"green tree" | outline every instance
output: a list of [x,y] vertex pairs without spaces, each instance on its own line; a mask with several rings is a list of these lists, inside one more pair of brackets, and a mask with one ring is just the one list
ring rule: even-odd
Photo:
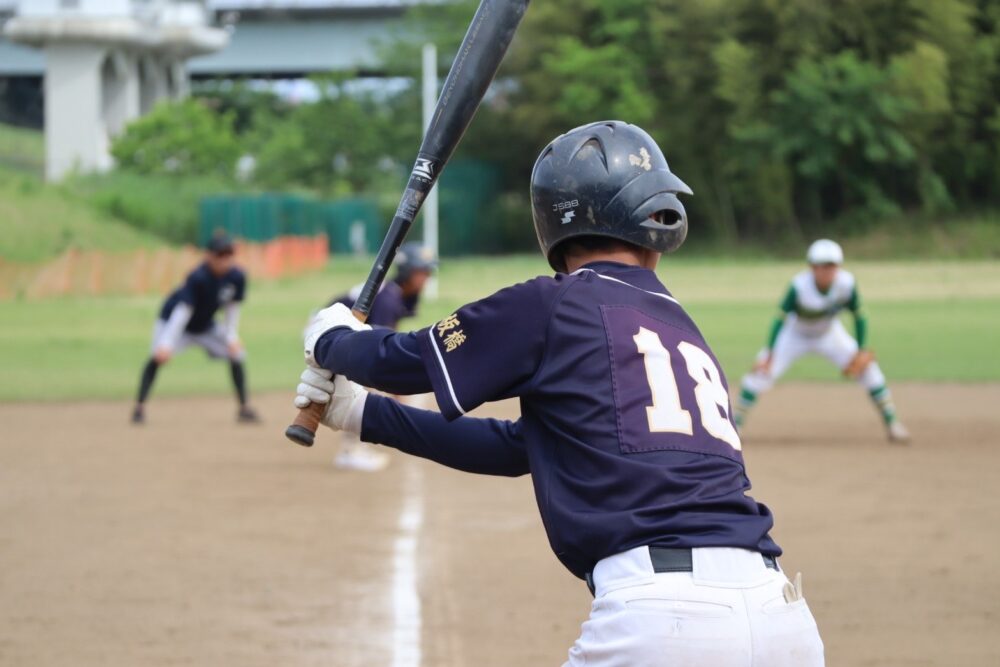
[[250,142],[259,146],[254,181],[266,187],[284,187],[295,185],[326,194],[350,194],[365,191],[387,172],[394,172],[399,147],[413,130],[419,131],[419,124],[399,124],[393,101],[379,98],[375,93],[350,91],[347,76],[329,76],[315,79],[321,95],[317,102],[298,105],[281,120],[268,113],[262,115],[254,124],[255,139]]
[[231,115],[215,113],[197,100],[189,99],[183,101],[160,104],[148,114],[129,124],[125,131],[112,142],[111,153],[120,168],[140,174],[172,174],[181,176],[218,175],[231,177],[240,148],[234,132]]

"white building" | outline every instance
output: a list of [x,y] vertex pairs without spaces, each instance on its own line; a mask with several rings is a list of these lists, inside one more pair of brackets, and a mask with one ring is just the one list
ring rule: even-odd
[[109,151],[110,140],[131,120],[150,110],[159,100],[180,98],[188,94],[186,60],[193,56],[217,51],[227,45],[228,33],[210,26],[205,2],[191,0],[20,0],[16,13],[3,27],[4,36],[11,41],[42,49],[45,57],[44,93],[47,179],[58,180],[71,171],[103,171],[113,166]]

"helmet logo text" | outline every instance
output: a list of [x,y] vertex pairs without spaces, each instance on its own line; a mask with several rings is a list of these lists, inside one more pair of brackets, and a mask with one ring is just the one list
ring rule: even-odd
[[558,203],[552,205],[553,211],[558,213],[564,211],[565,213],[560,220],[562,225],[569,224],[575,216],[575,210],[573,210],[579,206],[579,200],[576,199]]
[[642,147],[639,152],[639,156],[632,154],[629,155],[629,161],[631,165],[640,167],[649,172],[652,168],[650,159],[651,155],[645,147]]

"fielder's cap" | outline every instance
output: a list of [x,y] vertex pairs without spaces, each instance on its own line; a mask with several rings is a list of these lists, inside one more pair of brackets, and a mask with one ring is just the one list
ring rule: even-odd
[[232,254],[234,251],[234,245],[233,240],[228,236],[223,234],[214,236],[210,239],[207,245],[208,252],[218,255]]
[[839,244],[829,239],[821,239],[812,243],[807,252],[807,260],[810,265],[831,264],[843,264],[844,259],[843,250]]

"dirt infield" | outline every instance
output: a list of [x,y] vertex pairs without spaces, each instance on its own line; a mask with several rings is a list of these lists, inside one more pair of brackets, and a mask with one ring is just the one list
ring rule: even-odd
[[[465,475],[396,454],[389,470],[377,475],[337,472],[330,467],[336,437],[329,433],[310,451],[283,441],[290,395],[269,395],[257,401],[268,422],[259,428],[235,425],[230,400],[153,400],[145,428],[130,427],[123,402],[52,405],[0,404],[0,665],[165,665],[487,666],[560,665],[588,609],[590,596],[548,550],[527,479],[507,480]],[[830,665],[997,665],[1000,648],[1000,385],[899,385],[895,393],[916,441],[909,447],[888,446],[863,392],[849,385],[785,384],[764,399],[746,433],[744,448],[756,497],[774,509],[785,571],[803,571],[805,593],[820,624]],[[509,403],[491,407],[490,413],[510,415],[517,408]]]

